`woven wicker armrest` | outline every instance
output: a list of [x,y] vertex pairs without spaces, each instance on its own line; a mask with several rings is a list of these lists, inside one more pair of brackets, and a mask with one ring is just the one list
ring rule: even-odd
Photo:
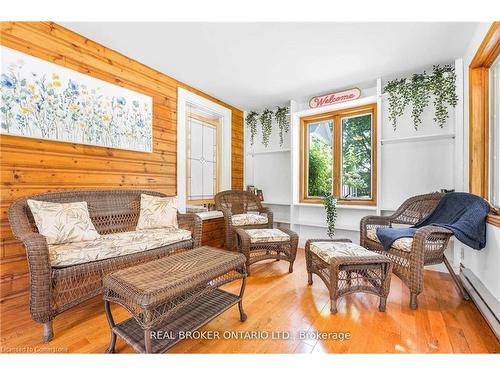
[[260,215],[261,214],[265,213],[268,219],[268,228],[273,228],[273,213],[270,209],[266,207],[262,207],[259,211]]
[[383,226],[390,227],[392,223],[391,220],[391,216],[366,216],[361,219],[360,224],[360,228],[362,231],[364,227],[365,228],[365,230],[368,225],[377,226]]
[[447,245],[450,238],[453,234],[453,232],[445,228],[430,225],[419,228],[416,232],[412,244],[412,253],[416,252],[420,252],[422,253],[432,251],[432,252],[441,253],[437,256],[441,257]]
[[375,227],[392,227],[391,216],[364,216],[360,221],[360,245],[365,248],[365,241],[367,238],[367,231],[368,226]]
[[178,223],[180,227],[191,231],[192,235],[193,243],[194,248],[201,246],[202,228],[202,219],[197,215],[193,213],[177,213]]
[[32,232],[19,238],[23,243],[25,247],[29,266],[30,276],[30,287],[31,291],[30,300],[30,312],[33,319],[38,322],[43,323],[50,321],[53,317],[51,310],[51,268],[46,238],[42,235],[38,233]]
[[245,229],[240,228],[236,228],[235,231],[237,235],[236,240],[237,241],[239,241],[242,246],[243,247],[247,247],[245,246],[250,245],[251,241],[250,235],[247,233]]
[[224,219],[225,233],[225,245],[228,250],[231,250],[233,246],[233,231],[232,218],[232,214],[231,210],[227,208],[220,207],[217,209],[223,212]]

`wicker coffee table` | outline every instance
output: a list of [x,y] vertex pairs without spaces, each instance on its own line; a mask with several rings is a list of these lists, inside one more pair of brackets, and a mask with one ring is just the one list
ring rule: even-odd
[[247,274],[250,275],[250,265],[257,262],[268,259],[284,260],[289,262],[289,273],[293,273],[293,266],[296,256],[298,241],[298,235],[294,232],[288,229],[283,228],[277,229],[236,229],[237,239],[237,245],[238,251],[245,255],[246,259],[246,264]]
[[[194,331],[234,305],[238,304],[241,322],[247,318],[243,310],[242,301],[246,280],[245,259],[244,255],[206,246],[174,254],[170,256],[108,274],[103,280],[105,307],[106,314],[111,331],[111,341],[107,351],[113,354],[117,336],[121,337],[139,353],[159,353],[164,352],[180,340],[179,332]],[[110,308],[110,302],[119,304],[131,313],[132,317],[120,323],[115,324]],[[224,284],[242,278],[240,293],[236,295],[218,288]]]
[[392,262],[387,256],[368,250],[358,245],[352,244],[350,239],[316,239],[307,241],[305,247],[306,262],[308,277],[308,284],[313,285],[312,274],[319,276],[328,288],[331,302],[330,309],[331,313],[337,313],[337,299],[346,294],[362,292],[374,294],[380,298],[379,311],[385,311],[387,298],[390,288],[390,283],[392,268]]

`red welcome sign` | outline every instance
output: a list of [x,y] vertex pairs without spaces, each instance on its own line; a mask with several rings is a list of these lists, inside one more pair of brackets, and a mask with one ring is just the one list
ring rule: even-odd
[[335,104],[352,100],[356,99],[360,97],[361,93],[360,89],[356,88],[351,89],[335,93],[331,93],[319,96],[316,96],[310,99],[309,104],[310,108],[316,108],[329,105]]

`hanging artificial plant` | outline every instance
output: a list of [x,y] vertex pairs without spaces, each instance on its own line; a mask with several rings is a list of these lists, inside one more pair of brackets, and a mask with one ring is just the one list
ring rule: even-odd
[[259,119],[262,126],[262,142],[265,147],[267,147],[268,146],[271,133],[272,129],[272,119],[273,113],[270,109],[266,109],[260,114]]
[[288,133],[290,124],[288,115],[289,113],[289,108],[285,106],[283,107],[279,107],[279,105],[274,113],[274,117],[277,123],[279,128],[280,146],[281,147],[282,147],[284,140],[284,133]]
[[337,216],[337,210],[336,205],[338,200],[330,194],[323,198],[323,203],[326,211],[327,231],[327,235],[332,239],[335,233],[335,228]]
[[421,116],[425,108],[428,104],[430,96],[429,91],[429,81],[425,71],[420,74],[413,74],[413,75],[410,81],[407,93],[408,93],[408,100],[412,106],[411,114],[413,121],[415,130],[418,130],[418,127],[422,122]]
[[438,65],[433,65],[433,75],[434,79],[430,82],[430,90],[434,96],[435,115],[434,120],[442,129],[448,117],[447,106],[457,107],[458,97],[455,90],[456,76],[454,72],[454,67],[450,65],[446,65],[442,67]]
[[389,111],[389,119],[395,131],[396,130],[397,118],[403,115],[405,109],[408,104],[412,105],[412,114],[415,131],[422,122],[421,116],[430,99],[431,94],[434,98],[433,102],[435,109],[434,121],[442,128],[446,122],[448,115],[448,106],[456,107],[458,100],[455,90],[456,77],[453,65],[434,65],[432,74],[428,74],[424,71],[422,74],[415,74],[409,79],[398,79],[388,82],[384,88],[384,92],[388,93]]
[[250,145],[253,146],[254,142],[254,140],[257,130],[258,113],[254,111],[250,111],[247,115],[245,119],[248,127],[250,131]]
[[397,118],[403,115],[406,106],[408,102],[408,95],[403,91],[406,87],[405,83],[405,79],[397,80],[398,79],[388,82],[384,89],[385,92],[389,94],[388,98],[389,106],[388,110],[389,114],[388,116],[389,120],[392,125],[394,130],[396,130]]

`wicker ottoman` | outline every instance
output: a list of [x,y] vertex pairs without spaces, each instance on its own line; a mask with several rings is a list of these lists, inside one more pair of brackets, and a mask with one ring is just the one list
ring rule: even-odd
[[338,311],[336,305],[338,297],[351,293],[362,292],[374,294],[380,297],[379,310],[385,312],[386,301],[390,288],[390,281],[392,269],[392,261],[386,256],[373,252],[353,243],[348,239],[328,240],[320,239],[306,241],[305,251],[308,276],[308,284],[312,286],[312,273],[318,275],[323,281],[329,290],[331,303],[330,311],[334,314]]
[[289,273],[293,273],[293,266],[296,256],[298,241],[298,237],[296,233],[290,230],[284,229],[236,229],[237,241],[237,250],[246,256],[246,265],[247,275],[250,275],[249,266],[254,263],[268,259],[284,260],[289,262]]

